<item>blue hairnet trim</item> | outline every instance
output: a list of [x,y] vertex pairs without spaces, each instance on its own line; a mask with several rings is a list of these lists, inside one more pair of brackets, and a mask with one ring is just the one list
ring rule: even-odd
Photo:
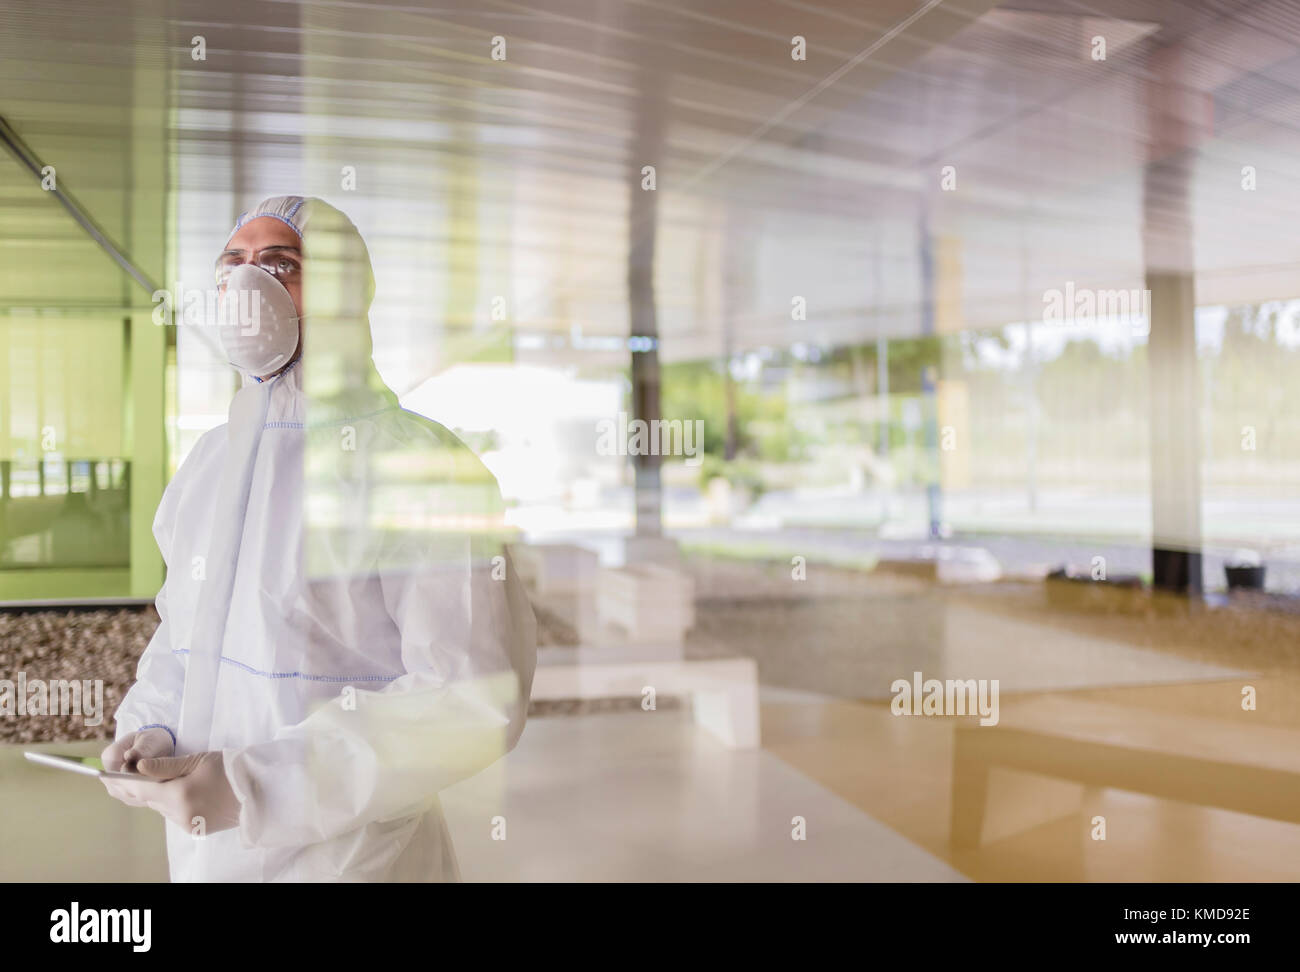
[[140,727],[139,732],[142,732],[148,729],[155,728],[160,728],[166,731],[172,739],[173,747],[177,746],[177,738],[175,733],[168,726],[160,724],[150,724]]
[[[334,675],[314,675],[298,672],[267,672],[255,669],[241,662],[223,655],[220,659],[221,663],[231,664],[251,674],[261,677],[272,679],[299,678],[310,681],[329,682],[390,682],[402,677],[397,675],[360,675],[356,676]],[[191,649],[171,649],[173,654],[189,654]]]

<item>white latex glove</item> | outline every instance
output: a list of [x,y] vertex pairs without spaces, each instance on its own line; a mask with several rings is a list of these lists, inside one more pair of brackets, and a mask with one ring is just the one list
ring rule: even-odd
[[100,777],[111,796],[130,806],[148,806],[196,837],[238,827],[241,806],[226,777],[221,751],[210,751],[186,756],[142,758],[136,766],[141,777],[138,781]]
[[105,769],[110,772],[134,772],[140,759],[172,756],[174,749],[172,736],[164,729],[154,727],[126,734],[105,748],[100,756]]

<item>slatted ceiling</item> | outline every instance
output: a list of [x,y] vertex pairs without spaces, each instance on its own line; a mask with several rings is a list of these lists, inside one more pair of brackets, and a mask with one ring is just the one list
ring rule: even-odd
[[[811,64],[830,70],[852,55],[917,8],[908,0],[890,0],[872,5],[873,19],[862,21],[856,29],[812,7],[799,10],[762,0],[742,0],[705,4],[629,2],[625,4],[566,2],[548,3],[535,23],[520,31],[528,39],[577,53],[592,50],[612,61],[679,73],[695,78],[710,78],[749,88],[762,79],[786,78],[788,84],[805,85],[808,79],[788,58],[790,38],[799,33],[811,43]],[[909,37],[888,54],[862,66],[861,78],[849,78],[837,92],[852,93],[877,81],[872,72],[885,73],[887,66],[921,48],[921,42]],[[931,31],[957,15],[938,10],[928,23]],[[532,9],[518,4],[488,2],[485,10]],[[481,28],[486,36],[503,32],[488,19]],[[601,20],[593,16],[594,10],[615,11],[618,16]],[[782,87],[773,93],[793,96],[792,92]]]
[[[930,86],[935,89],[924,105],[931,112],[943,112],[945,119],[950,117],[962,127],[953,131],[948,144],[958,146],[968,133],[982,131],[992,122],[1014,120],[1029,110],[1036,111],[1073,100],[1079,102],[1073,110],[1081,123],[1102,126],[1113,123],[1087,96],[1125,76],[1126,70],[1111,59],[1104,69],[1075,56],[1055,57],[1046,74],[1024,69],[1020,64],[987,66],[979,79],[970,78],[965,61],[952,57],[952,52],[939,50],[926,57],[922,65],[930,74]],[[900,89],[900,98],[906,103],[907,93],[898,80],[890,86]],[[980,104],[972,110],[966,102],[974,99]],[[962,103],[953,104],[954,97]]]
[[[1247,115],[1234,115],[1229,109],[1217,112],[1221,122],[1217,127],[1220,136],[1230,141],[1250,145],[1258,145],[1266,151],[1272,146],[1283,152],[1300,138],[1300,96],[1296,96],[1293,104],[1277,101]],[[1287,169],[1294,171],[1294,165],[1287,165]]]
[[[983,119],[980,127],[964,130],[942,125],[951,133],[925,155],[926,161],[996,159],[1001,171],[1021,186],[1029,179],[1047,186],[1059,180],[1064,167],[1128,167],[1137,157],[1132,147],[1138,139],[1132,116],[1124,112],[1131,104],[1131,93],[1110,80],[1084,93],[1014,105],[996,120]],[[1026,150],[1032,151],[1040,164],[1004,166],[1001,158],[1013,153],[1017,158]],[[1110,113],[1100,112],[1097,103],[1113,107]]]
[[1273,37],[1294,39],[1300,37],[1300,7],[1290,4],[1260,4],[1243,3],[1224,5],[1231,7],[1231,19],[1256,28],[1261,33]]
[[1002,8],[988,12],[948,46],[929,53],[926,58],[965,63],[967,74],[994,73],[998,76],[1038,77],[1050,85],[1058,84],[1061,68],[1095,69],[1099,63],[1091,60],[1092,38],[1097,35],[1105,37],[1107,61],[1122,55],[1140,40],[1155,32],[1159,25],[1130,20],[1107,20],[1074,13],[1043,13]]
[[1256,37],[1292,42],[1300,36],[1300,9],[1291,3],[1258,3],[1253,0],[1207,0],[1201,3],[1189,3],[1184,0],[1176,0],[1171,11],[1180,21],[1186,20],[1194,25],[1192,29],[1180,29],[1176,35],[1179,39],[1194,37],[1198,43],[1213,44],[1227,30],[1238,27],[1249,28]]
[[[595,65],[582,63],[598,59],[599,66],[612,67],[637,63],[638,57],[656,67],[663,67],[661,55],[673,55],[672,76],[688,76],[693,84],[713,78],[733,89],[762,90],[763,81],[777,82],[770,94],[780,97],[791,97],[808,85],[808,69],[796,69],[788,59],[788,37],[782,32],[773,32],[773,39],[781,37],[780,47],[765,46],[761,51],[736,53],[737,35],[734,28],[714,48],[693,28],[676,32],[692,39],[687,45],[651,33],[619,28],[615,43],[604,45],[590,43],[584,35],[587,23],[574,23],[572,16],[546,29],[552,15],[541,16],[525,37],[512,35],[512,64],[504,65],[482,59],[470,66],[493,84],[500,83],[502,68],[526,72],[534,70],[534,59],[544,57],[551,40],[556,62],[543,64],[560,78],[576,84],[575,70],[590,71]],[[868,62],[828,93],[827,98],[856,96],[861,88],[870,88],[870,74],[875,64]],[[834,43],[814,47],[814,51],[834,64],[835,56],[851,56],[853,48],[835,49]],[[497,25],[475,37],[475,49],[486,51],[486,38],[501,28]],[[517,57],[514,52],[522,46],[525,56]],[[540,77],[528,79],[541,85]],[[836,40],[842,42],[842,30]]]
[[1004,8],[1009,9],[1097,17],[1107,19],[1159,24],[1163,41],[1174,42],[1239,16],[1257,0],[1011,0]]
[[[1152,23],[1162,44],[1183,35],[1200,59],[1189,65],[1190,85],[1211,85],[1227,66],[1243,73],[1214,90],[1217,139],[1198,147],[1192,189],[1199,264],[1219,270],[1292,252],[1276,217],[1294,223],[1300,190],[1286,166],[1298,140],[1297,60],[1284,52],[1300,34],[1260,28],[1287,11],[1258,12],[1241,4],[1053,3],[927,14],[910,30],[688,189],[690,179],[918,5],[792,2],[607,2],[490,3],[462,12],[447,3],[434,10],[254,3],[175,5],[180,151],[187,190],[207,190],[203,206],[182,209],[182,249],[202,249],[228,227],[227,211],[260,192],[315,180],[314,189],[337,195],[336,158],[363,168],[357,218],[402,213],[404,199],[429,199],[400,231],[436,267],[467,243],[448,227],[445,208],[458,196],[472,197],[481,216],[490,197],[508,212],[477,240],[487,264],[509,243],[516,294],[556,291],[524,325],[567,329],[564,307],[580,307],[587,333],[625,331],[626,188],[645,89],[653,87],[667,116],[660,166],[660,286],[665,332],[681,336],[664,354],[717,352],[718,317],[697,312],[702,279],[714,285],[736,210],[764,214],[748,226],[777,257],[771,292],[797,287],[824,295],[828,327],[850,340],[872,328],[871,249],[839,242],[871,239],[882,221],[894,222],[887,248],[889,316],[904,333],[915,330],[918,270],[915,229],[922,197],[929,197],[933,230],[962,239],[969,321],[990,324],[1023,313],[1022,282],[1131,278],[1141,265],[1142,177],[1149,122],[1140,98]],[[393,312],[432,321],[447,304],[408,269],[394,294]],[[741,344],[792,335],[787,294],[736,335]],[[1088,19],[1114,13],[1128,20],[1107,24],[1108,60],[1103,67],[1087,60]],[[1253,148],[1261,178],[1275,193],[1241,199],[1238,158]],[[960,192],[936,195],[937,163],[958,165]],[[1260,65],[1244,61],[1227,29],[1257,37]],[[510,62],[489,61],[486,40],[498,32],[509,37]],[[789,61],[789,35],[809,37],[810,62]],[[188,37],[206,35],[210,60],[190,62]],[[246,133],[233,138],[224,130],[236,99]],[[459,161],[476,169],[468,185],[446,175]],[[1177,197],[1156,191],[1177,226]],[[702,243],[708,233],[725,235],[713,249]],[[57,99],[76,104],[72,84]],[[231,199],[231,178],[245,180]]]
[[[1288,140],[1300,134],[1300,97],[1291,88],[1249,78],[1244,78],[1232,86],[1231,97],[1216,98],[1215,105],[1216,134],[1220,137],[1255,140],[1272,140],[1284,135]],[[1241,109],[1242,104],[1250,105],[1250,109]]]
[[[1203,91],[1213,91],[1240,74],[1240,66],[1245,59],[1257,69],[1270,71],[1297,55],[1297,47],[1292,37],[1270,34],[1238,21],[1226,21],[1212,29],[1183,39],[1179,44],[1187,55],[1179,65],[1184,75],[1183,83]],[[1273,79],[1284,83],[1284,74]]]
[[[558,15],[542,16],[516,31],[498,25],[471,29],[445,17],[399,15],[397,29],[375,30],[372,16],[356,9],[322,8],[308,12],[312,56],[339,56],[341,68],[369,63],[373,50],[390,69],[408,64],[430,78],[457,84],[499,86],[504,78],[528,83],[530,89],[550,93],[612,91],[635,97],[638,88],[631,82],[639,71],[638,60],[653,64],[657,58],[675,56],[691,66],[694,76],[734,80],[738,69],[753,83],[797,81],[793,72],[784,71],[770,49],[762,60],[727,48],[683,44],[660,32],[619,29],[611,43],[601,43],[600,28],[557,19]],[[510,55],[504,63],[488,58],[490,37],[505,31]]]

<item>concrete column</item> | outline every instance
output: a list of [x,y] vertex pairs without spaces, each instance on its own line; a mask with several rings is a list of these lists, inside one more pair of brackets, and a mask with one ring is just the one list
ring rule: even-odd
[[[631,369],[633,418],[643,420],[648,424],[661,420],[657,318],[653,283],[655,238],[656,192],[641,189],[638,179],[631,191],[630,222],[632,233],[628,254],[628,288],[631,336],[652,339],[650,348],[639,348],[631,352]],[[660,478],[661,457],[657,454],[633,455],[636,501],[636,536],[641,537],[660,537],[662,532],[662,494]]]
[[1198,594],[1202,591],[1199,384],[1194,329],[1195,294],[1193,274],[1148,271],[1145,284],[1150,292],[1150,337],[1148,342],[1153,575],[1156,588]]
[[[631,353],[631,371],[633,419],[643,419],[647,424],[661,420],[658,336],[654,281],[657,217],[658,169],[662,160],[664,114],[662,103],[657,96],[649,95],[639,105],[629,176],[628,249],[627,270],[630,336],[643,339]],[[636,507],[635,537],[653,540],[662,536],[662,494],[660,474],[661,456],[657,455],[634,455]],[[656,189],[643,188],[642,168],[647,165],[656,166]],[[652,85],[644,90],[656,92],[658,87]]]
[[883,259],[881,238],[878,234],[873,257],[873,290],[871,299],[876,307],[877,325],[876,349],[877,353],[877,394],[881,420],[877,427],[877,446],[880,460],[884,461],[890,454],[889,385],[888,341],[885,333],[885,313]]
[[[932,539],[940,539],[942,534],[942,499],[938,455],[937,386],[938,376],[936,368],[927,365],[923,367],[921,378],[923,403],[924,443],[926,456],[926,481],[928,536]],[[928,206],[922,213],[918,226],[920,278],[920,333],[924,339],[935,335],[935,306],[936,284],[932,236],[929,223]]]
[[1202,590],[1200,382],[1195,339],[1195,261],[1191,199],[1192,160],[1196,146],[1213,132],[1213,101],[1190,83],[1199,68],[1199,58],[1173,46],[1156,51],[1144,92],[1149,143],[1143,182],[1143,242],[1150,328],[1148,350],[1153,582],[1158,589],[1198,595]]

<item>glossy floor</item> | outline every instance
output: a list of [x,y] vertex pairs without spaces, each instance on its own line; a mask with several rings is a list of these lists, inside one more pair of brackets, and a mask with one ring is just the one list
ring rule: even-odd
[[[914,590],[854,577],[843,591],[824,589],[814,603],[773,604],[772,593],[748,583],[770,612],[704,600],[700,617],[727,631],[757,659],[763,676],[761,749],[730,751],[694,725],[688,708],[533,719],[509,759],[442,795],[465,880],[866,880],[1157,881],[1294,880],[1300,877],[1300,681],[1289,653],[1300,619],[1269,613],[1176,615],[1062,612],[1033,602],[1000,604],[986,593]],[[110,800],[95,781],[37,768],[12,745],[0,751],[0,880],[160,880],[166,877],[160,821],[149,811],[129,810]],[[886,686],[919,660],[930,677],[990,676],[1005,678],[997,726],[979,728],[973,718],[894,715]],[[43,748],[93,753],[97,743]],[[837,698],[808,681],[843,685]],[[795,637],[800,630],[819,632],[819,642]],[[1257,704],[1242,706],[1247,686]],[[806,840],[792,839],[801,821]]]

